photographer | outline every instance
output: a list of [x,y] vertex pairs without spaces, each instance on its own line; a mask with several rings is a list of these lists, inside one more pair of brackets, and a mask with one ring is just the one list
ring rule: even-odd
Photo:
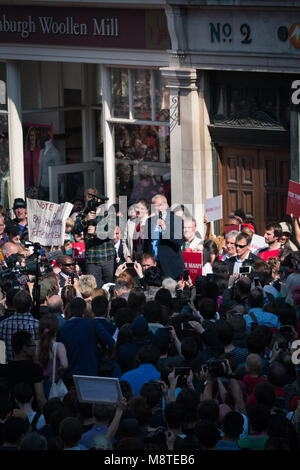
[[93,274],[97,283],[97,287],[101,288],[103,284],[108,283],[113,281],[115,252],[114,244],[115,212],[110,207],[107,211],[103,211],[102,205],[109,199],[104,196],[88,193],[89,200],[84,211],[77,216],[75,224],[75,228],[81,226],[84,233],[86,264],[86,268],[87,274]]

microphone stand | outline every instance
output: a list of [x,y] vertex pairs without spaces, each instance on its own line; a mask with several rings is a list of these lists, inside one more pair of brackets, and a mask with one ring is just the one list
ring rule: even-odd
[[34,317],[38,319],[39,319],[40,299],[40,289],[39,278],[40,276],[39,263],[38,261],[40,253],[40,244],[36,243],[34,245],[34,253],[36,256],[36,270],[33,291],[32,296],[33,294],[33,305],[32,312]]

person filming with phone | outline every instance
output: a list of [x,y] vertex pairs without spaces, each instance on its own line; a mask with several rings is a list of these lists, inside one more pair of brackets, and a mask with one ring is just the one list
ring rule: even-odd
[[228,263],[229,273],[230,275],[235,274],[240,274],[240,268],[246,265],[252,264],[259,258],[250,251],[251,238],[248,234],[241,232],[236,238],[235,243],[236,251],[236,255],[227,259],[226,262]]

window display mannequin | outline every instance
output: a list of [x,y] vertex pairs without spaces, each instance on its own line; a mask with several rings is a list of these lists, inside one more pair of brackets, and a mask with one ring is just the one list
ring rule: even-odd
[[38,132],[35,127],[30,127],[27,134],[25,143],[24,160],[24,168],[25,180],[26,196],[30,197],[34,197],[34,195],[37,191],[39,172],[39,166],[40,146]]
[[41,149],[39,161],[39,176],[38,180],[39,194],[39,198],[45,200],[49,200],[49,177],[48,168],[51,166],[61,165],[63,161],[60,153],[53,144],[49,135],[47,135],[41,138]]

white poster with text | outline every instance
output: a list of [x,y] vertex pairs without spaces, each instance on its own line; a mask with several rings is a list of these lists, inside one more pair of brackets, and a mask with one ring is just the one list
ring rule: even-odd
[[213,198],[207,199],[204,204],[205,212],[206,218],[207,216],[207,221],[210,222],[222,219],[223,215],[222,214],[222,195],[220,195]]
[[32,243],[39,243],[44,246],[60,246],[64,244],[65,230],[65,223],[73,207],[73,204],[67,202],[62,204],[58,204],[46,201],[27,198],[28,235],[29,239]]

